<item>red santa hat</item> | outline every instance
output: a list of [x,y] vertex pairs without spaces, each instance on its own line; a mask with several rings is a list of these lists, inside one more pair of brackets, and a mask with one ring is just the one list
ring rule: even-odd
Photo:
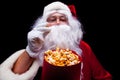
[[72,5],[69,6],[64,3],[63,3],[59,1],[54,1],[56,2],[53,2],[44,7],[43,16],[44,19],[46,20],[49,15],[56,12],[62,13],[66,15],[68,17],[73,15],[73,13],[76,18],[76,14],[75,7],[74,5],[70,6]]
[[70,9],[73,16],[77,18],[77,16],[76,9],[74,4],[70,4],[72,5],[68,5],[69,9]]

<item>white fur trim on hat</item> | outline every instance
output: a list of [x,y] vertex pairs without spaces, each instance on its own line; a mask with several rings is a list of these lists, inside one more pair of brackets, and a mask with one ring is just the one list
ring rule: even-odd
[[72,14],[69,8],[66,4],[65,4],[61,2],[58,1],[51,3],[46,6],[45,7],[43,13],[43,18],[46,19],[47,19],[48,16],[53,13],[57,12],[65,14],[66,16],[71,15],[72,15]]
[[0,80],[33,80],[33,79],[37,73],[38,70],[40,65],[38,60],[35,60],[29,70],[22,74],[16,74],[13,72],[11,71],[13,70],[11,70],[14,64],[18,58],[25,50],[25,49],[21,50],[20,50],[16,52],[13,54],[3,62],[0,66]]

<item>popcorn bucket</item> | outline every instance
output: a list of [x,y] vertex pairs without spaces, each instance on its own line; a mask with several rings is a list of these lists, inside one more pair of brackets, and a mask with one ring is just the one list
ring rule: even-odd
[[[78,64],[67,66],[58,66],[51,64],[44,59],[43,65],[42,72],[41,80],[80,80],[81,65],[81,57],[77,55],[79,58],[80,62]],[[76,54],[75,51],[74,53]]]

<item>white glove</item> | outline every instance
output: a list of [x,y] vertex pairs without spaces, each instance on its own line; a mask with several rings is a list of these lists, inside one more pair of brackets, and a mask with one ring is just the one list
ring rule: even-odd
[[[28,32],[27,39],[28,39],[28,45],[27,45],[26,50],[28,52],[29,56],[34,57],[35,58],[38,57],[39,54],[40,54],[40,51],[43,46],[44,43],[44,38],[46,34],[50,32],[50,29],[46,27],[44,27],[45,25],[43,26],[43,24],[42,25],[39,25],[39,27],[38,26],[33,29],[33,30],[31,30],[30,32]],[[42,26],[43,26],[43,27]]]

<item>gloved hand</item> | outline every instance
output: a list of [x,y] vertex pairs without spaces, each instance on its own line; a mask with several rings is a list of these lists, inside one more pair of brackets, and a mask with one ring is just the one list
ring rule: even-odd
[[30,33],[29,31],[27,36],[28,44],[26,48],[27,53],[28,51],[29,56],[34,57],[34,58],[38,57],[38,56],[40,53],[40,51],[43,46],[44,42],[44,38],[50,31],[50,29],[46,27],[43,27],[47,25],[45,23],[43,26],[43,24],[40,25],[36,27],[32,29],[34,30],[31,30]]

